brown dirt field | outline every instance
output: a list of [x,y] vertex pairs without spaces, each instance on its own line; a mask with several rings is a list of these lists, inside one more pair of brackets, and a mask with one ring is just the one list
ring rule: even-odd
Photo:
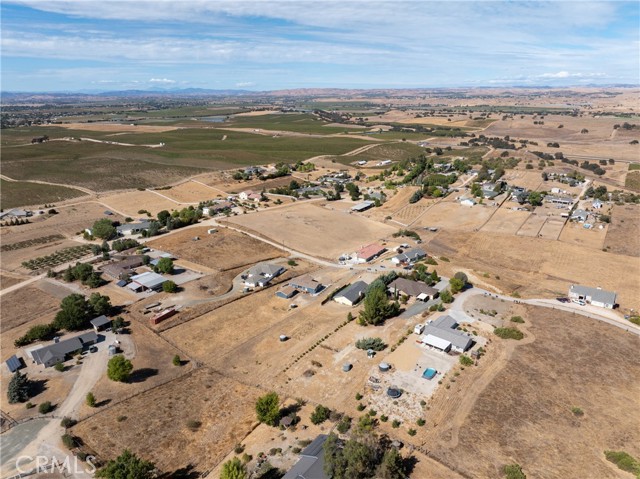
[[58,310],[60,303],[60,299],[43,291],[37,287],[38,282],[10,292],[1,297],[2,321],[2,330],[3,334],[16,327],[34,320],[38,323],[50,321]]
[[482,205],[477,205],[470,207],[461,205],[452,199],[443,201],[436,204],[420,217],[414,226],[446,228],[447,229],[471,231],[482,226],[489,218],[496,208]]
[[546,216],[539,215],[534,212],[528,217],[517,232],[516,234],[520,236],[537,237],[547,220]]
[[539,235],[540,239],[541,238],[553,240],[558,240],[565,224],[565,220],[557,217],[547,218],[547,219],[543,226],[540,230]]
[[[547,189],[547,185],[543,182],[540,171],[536,171],[521,169],[512,169],[507,171],[502,179],[511,185],[526,188],[530,190],[539,190],[544,183],[545,189]],[[553,186],[549,186],[548,189],[549,189]],[[566,187],[569,185],[562,185]]]
[[[527,307],[523,315],[528,322],[524,328],[530,336],[524,341],[505,345],[505,341],[495,339],[490,348],[508,348],[499,354],[500,360],[490,363],[490,356],[480,360],[480,367],[460,376],[473,379],[466,389],[458,384],[450,390],[439,390],[431,409],[437,408],[436,403],[465,395],[465,391],[477,390],[461,408],[459,402],[455,413],[438,417],[439,427],[431,430],[425,438],[435,457],[472,477],[485,478],[501,477],[501,469],[505,464],[519,463],[528,477],[544,478],[575,477],[622,478],[620,471],[604,459],[604,450],[624,450],[637,458],[640,454],[640,431],[635,425],[640,418],[632,397],[638,397],[640,359],[627,353],[637,345],[637,337],[600,322],[567,313]],[[570,410],[574,406],[582,408],[586,415],[577,418]],[[604,339],[608,348],[600,347]]]
[[[213,234],[207,234],[207,227],[195,227],[166,236],[161,236],[157,239],[146,243],[149,247],[172,253],[178,258],[182,258],[218,271],[222,271],[238,268],[274,258],[286,256],[282,251],[251,237],[226,228],[218,228],[218,232]],[[200,241],[192,241],[193,236],[200,236]],[[249,216],[257,216],[255,213]]]
[[[236,170],[228,170],[228,171],[209,173],[199,176],[197,180],[216,190],[211,190],[214,194],[217,189],[225,196],[228,194],[237,193],[247,190],[253,189],[261,192],[263,188],[267,190],[282,186],[287,186],[295,178],[292,176],[286,176],[264,181],[262,181],[256,178],[246,181],[233,180],[232,175]],[[313,179],[314,175],[321,176],[316,172],[310,172],[309,175]],[[307,174],[305,173],[301,176],[296,174],[296,176],[306,178]]]
[[[106,406],[112,405],[132,396],[153,388],[165,383],[189,372],[193,366],[190,362],[178,368],[171,363],[174,355],[179,354],[184,362],[188,359],[188,355],[174,347],[143,324],[128,315],[124,315],[125,320],[130,322],[129,328],[131,332],[128,339],[133,339],[134,349],[130,350],[125,347],[123,353],[132,361],[134,368],[131,381],[127,383],[119,383],[109,380],[106,375],[99,380],[92,390],[99,403],[104,401]],[[83,417],[92,414],[95,410],[83,404],[79,414]]]
[[511,235],[515,235],[522,225],[526,222],[530,215],[530,213],[526,211],[519,211],[511,209],[510,206],[516,203],[507,203],[496,211],[489,221],[482,227],[481,231],[485,232]]
[[51,126],[66,128],[76,130],[107,132],[120,132],[143,133],[159,133],[178,129],[177,127],[171,126],[136,125],[126,124],[102,123],[97,123],[67,123],[52,125]]
[[395,232],[396,228],[379,223],[357,215],[331,209],[310,203],[296,203],[289,207],[247,215],[232,217],[227,222],[257,232],[298,251],[333,260],[343,253],[352,252],[364,244],[379,241]]
[[585,229],[582,224],[573,222],[567,222],[560,235],[559,240],[568,243],[584,246],[589,248],[602,249],[604,245],[607,234],[608,226],[604,225],[603,229],[599,229],[600,224],[591,229]]
[[604,245],[610,252],[620,254],[638,257],[640,254],[640,207],[637,205],[617,205],[612,208],[611,222],[608,227]]
[[[173,473],[190,465],[199,473],[204,473],[219,463],[235,445],[240,442],[254,427],[255,416],[254,405],[262,391],[227,378],[208,368],[202,368],[159,387],[147,391],[79,423],[72,431],[81,438],[104,459],[111,459],[119,455],[124,447],[146,459],[154,462],[161,470]],[[196,431],[191,430],[186,426],[189,420],[196,420],[202,423]],[[126,416],[126,420],[118,422],[119,416]]]
[[[575,283],[597,286],[618,292],[619,303],[623,309],[640,309],[640,299],[636,293],[640,288],[640,264],[630,264],[628,256],[618,255],[580,246],[538,238],[514,237],[484,233],[468,233],[449,231],[439,231],[425,246],[425,250],[435,255],[444,255],[451,259],[451,263],[440,263],[437,267],[439,273],[446,275],[448,269],[454,272],[461,267],[470,270],[480,277],[485,272],[501,277],[496,286],[508,294],[516,290],[524,297],[555,297],[559,295],[566,295],[569,285]],[[621,275],[624,270],[629,273]]]
[[147,218],[144,214],[139,214],[138,211],[144,209],[148,211],[155,217],[159,211],[166,210],[170,211],[183,209],[185,206],[159,195],[165,195],[164,190],[158,192],[159,194],[149,191],[135,191],[122,193],[118,193],[101,197],[99,200],[108,205],[112,208],[128,214],[131,218]]
[[188,181],[175,186],[174,186],[169,189],[163,190],[158,190],[158,192],[179,202],[184,203],[191,203],[196,204],[200,202],[215,199],[224,196],[222,192],[218,190],[200,183],[192,181]]
[[25,277],[21,277],[16,275],[10,275],[6,273],[2,274],[0,272],[0,290],[8,288],[14,285],[24,281],[29,278]]

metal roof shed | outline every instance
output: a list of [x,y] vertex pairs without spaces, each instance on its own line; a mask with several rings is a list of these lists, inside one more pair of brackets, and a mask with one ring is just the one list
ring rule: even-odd
[[429,334],[422,337],[422,342],[427,345],[431,346],[446,352],[451,348],[451,343],[443,339],[430,334]]

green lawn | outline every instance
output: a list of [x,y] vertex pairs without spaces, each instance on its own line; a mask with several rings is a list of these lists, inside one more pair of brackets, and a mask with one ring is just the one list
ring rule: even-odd
[[630,163],[628,169],[629,171],[640,170],[640,163]]
[[16,207],[28,205],[43,205],[47,203],[51,204],[59,201],[84,195],[83,191],[65,187],[22,182],[11,182],[0,179],[0,207],[5,210]]

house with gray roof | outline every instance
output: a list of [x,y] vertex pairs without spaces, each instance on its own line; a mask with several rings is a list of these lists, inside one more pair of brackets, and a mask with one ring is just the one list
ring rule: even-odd
[[307,293],[311,294],[315,294],[322,290],[323,287],[321,283],[317,281],[308,275],[302,275],[290,281],[289,285],[298,290]]
[[285,272],[285,268],[279,265],[268,263],[261,263],[249,269],[243,279],[246,286],[251,287],[258,287],[256,286],[264,287],[274,278]]
[[427,256],[426,252],[419,248],[413,248],[395,256],[390,259],[395,264],[408,264],[413,263]]
[[615,292],[604,290],[598,287],[592,287],[580,285],[570,285],[568,297],[573,300],[584,301],[595,306],[611,309],[615,307],[616,303],[617,293]]
[[107,318],[105,315],[101,315],[91,320],[90,323],[93,327],[96,333],[100,331],[108,328],[111,327],[111,319]]
[[344,304],[349,306],[353,306],[359,302],[364,296],[368,285],[365,281],[358,281],[345,288],[333,297],[333,300],[341,304]]
[[425,344],[442,350],[446,352],[450,350],[463,353],[473,346],[473,340],[471,336],[463,332],[457,330],[458,324],[456,320],[449,315],[439,317],[439,318],[428,323],[425,327],[421,341]]
[[583,209],[577,209],[572,213],[571,218],[580,222],[583,222],[588,221],[587,220],[589,213]]
[[36,349],[29,350],[29,353],[34,362],[39,365],[44,365],[45,368],[53,366],[59,362],[64,362],[75,352],[84,350],[89,346],[96,343],[98,339],[98,335],[94,331],[90,331],[66,340],[55,342],[53,344]]
[[284,475],[282,479],[329,479],[324,470],[324,453],[323,446],[328,436],[324,434],[321,434],[300,453],[300,460]]
[[399,277],[388,285],[388,290],[393,294],[397,293],[412,297],[417,297],[423,294],[422,298],[433,297],[437,295],[438,291],[435,289],[422,282],[410,280],[405,278]]
[[136,292],[152,290],[158,291],[162,289],[162,285],[168,280],[161,275],[154,272],[147,272],[130,277],[131,281],[126,287]]
[[118,235],[127,236],[137,234],[141,234],[143,230],[148,230],[152,222],[148,220],[142,220],[136,223],[126,223],[122,225],[116,227]]

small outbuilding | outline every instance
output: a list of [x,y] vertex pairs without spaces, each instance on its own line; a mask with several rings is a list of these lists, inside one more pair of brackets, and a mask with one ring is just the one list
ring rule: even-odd
[[275,295],[280,298],[289,299],[296,295],[299,291],[297,289],[289,285],[287,285],[276,292]]
[[103,330],[107,329],[111,327],[111,320],[104,315],[95,318],[90,321],[90,322],[94,329],[96,333]]
[[13,373],[22,368],[23,364],[21,360],[15,355],[12,355],[5,363],[9,371],[9,372]]

